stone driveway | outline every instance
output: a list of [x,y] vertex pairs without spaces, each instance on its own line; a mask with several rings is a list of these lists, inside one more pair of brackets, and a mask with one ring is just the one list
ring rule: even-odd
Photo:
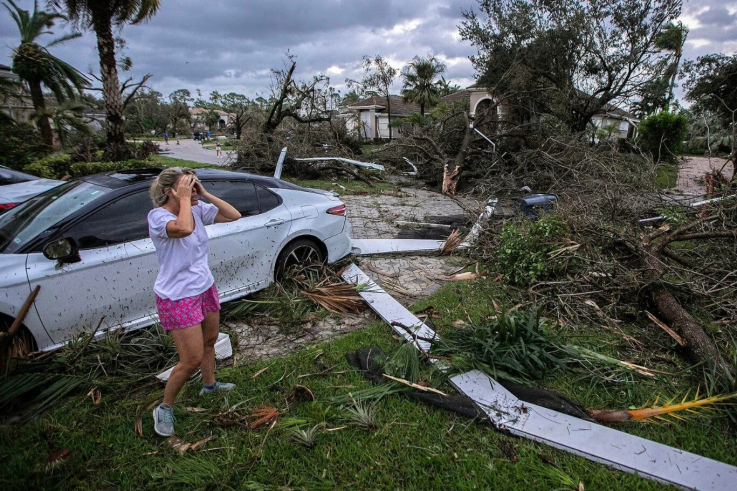
[[[397,220],[412,222],[465,222],[464,210],[451,199],[434,192],[403,187],[400,192],[382,195],[348,195],[340,197],[346,204],[348,217],[351,223],[354,238],[396,238],[407,234],[407,227],[395,225]],[[239,338],[236,358],[250,361],[286,355],[299,348],[324,342],[357,330],[378,320],[377,316],[367,307],[361,314],[344,316],[329,315],[326,319],[307,322],[298,333],[287,333],[276,323],[231,322],[225,325]],[[427,297],[442,287],[442,282],[430,277],[434,275],[452,274],[469,263],[464,259],[434,255],[394,255],[389,256],[357,257],[353,259],[364,272],[405,306],[410,306],[418,300]],[[445,237],[451,232],[451,228],[439,228],[439,233]]]

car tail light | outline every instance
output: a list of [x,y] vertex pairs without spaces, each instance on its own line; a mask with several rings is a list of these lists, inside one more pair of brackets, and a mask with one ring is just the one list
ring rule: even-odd
[[7,203],[3,204],[0,204],[0,212],[8,211],[18,205],[18,203]]
[[326,213],[339,216],[345,216],[346,214],[346,208],[344,204],[328,209]]

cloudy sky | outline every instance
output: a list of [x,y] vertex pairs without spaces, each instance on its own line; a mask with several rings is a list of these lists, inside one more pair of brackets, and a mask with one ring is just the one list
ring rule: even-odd
[[[203,0],[161,0],[160,12],[146,24],[125,27],[122,33],[128,44],[124,53],[132,58],[135,67],[126,76],[139,77],[147,72],[154,75],[148,85],[165,94],[180,88],[199,89],[206,95],[213,90],[243,93],[250,97],[267,94],[270,86],[270,69],[283,67],[286,50],[297,56],[297,76],[306,79],[318,72],[330,75],[332,85],[345,93],[345,78],[359,78],[362,56],[380,54],[398,69],[415,55],[435,54],[448,65],[445,78],[464,87],[473,83],[474,72],[468,56],[476,52],[470,44],[459,39],[457,27],[462,19],[462,11],[473,9],[477,2],[473,0]],[[686,58],[717,52],[731,54],[737,51],[737,0],[686,0],[682,20],[690,29],[685,52]],[[53,53],[82,70],[99,69],[94,36],[88,33],[82,38],[53,49]],[[12,48],[17,42],[17,29],[4,9],[0,13],[0,63],[9,65]],[[15,0],[23,8],[32,10],[33,0]],[[65,32],[60,25],[55,33]]]

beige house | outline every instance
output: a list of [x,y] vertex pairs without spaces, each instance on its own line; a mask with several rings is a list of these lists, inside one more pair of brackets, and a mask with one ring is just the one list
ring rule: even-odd
[[[411,102],[404,102],[400,96],[391,96],[391,116],[386,110],[386,102],[385,97],[371,96],[341,109],[341,113],[346,119],[346,124],[349,131],[356,131],[363,139],[389,139],[388,123],[420,111],[419,105]],[[596,115],[592,118],[592,124],[598,128],[604,128],[612,131],[611,136],[619,138],[631,138],[635,136],[639,120],[626,111],[608,105],[603,112]],[[457,101],[467,101],[469,109],[469,115],[473,118],[479,110],[486,106],[494,104],[494,97],[488,90],[477,85],[471,85],[465,89],[440,98],[442,103],[451,104]],[[392,136],[396,138],[402,136],[398,129],[392,129]],[[496,109],[499,116],[504,115],[504,108],[502,104]]]
[[219,117],[217,124],[211,129],[205,122],[207,115],[210,111],[204,108],[190,108],[189,111],[191,116],[192,126],[193,130],[199,130],[212,131],[216,129],[222,130],[227,128],[234,118],[234,115],[221,110],[213,110]]

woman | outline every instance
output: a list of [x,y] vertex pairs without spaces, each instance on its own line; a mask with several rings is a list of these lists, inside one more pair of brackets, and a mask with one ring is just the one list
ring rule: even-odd
[[[215,345],[219,332],[219,304],[218,293],[207,260],[207,233],[204,226],[214,223],[230,222],[241,218],[240,213],[231,205],[207,192],[197,179],[193,170],[188,168],[170,168],[163,171],[151,185],[150,194],[155,207],[148,215],[149,233],[157,252],[160,268],[154,287],[160,322],[164,330],[170,332],[179,354],[179,362],[174,368],[166,384],[163,403],[153,410],[155,432],[162,436],[171,436],[174,432],[173,406],[178,393],[196,369],[201,368],[203,387],[200,394],[232,390],[235,385],[217,382],[214,375],[215,363]],[[199,197],[206,198],[211,204],[199,202]]]

